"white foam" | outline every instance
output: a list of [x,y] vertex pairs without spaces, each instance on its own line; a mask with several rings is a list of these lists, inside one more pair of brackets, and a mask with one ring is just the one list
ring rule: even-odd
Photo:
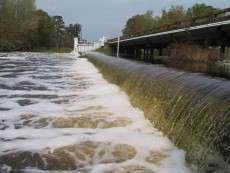
[[[12,91],[6,90],[1,90],[2,94],[11,95],[20,95],[27,94],[34,95],[38,94],[57,95],[58,97],[76,95],[70,103],[64,104],[54,104],[51,99],[34,98],[38,103],[23,107],[16,104],[18,97],[10,98],[6,98],[0,102],[0,106],[3,105],[12,109],[10,111],[0,112],[0,119],[5,119],[11,122],[18,122],[21,113],[30,113],[40,117],[80,116],[79,110],[89,107],[93,107],[101,106],[102,111],[110,113],[115,117],[125,117],[131,119],[133,122],[125,127],[117,127],[106,129],[86,129],[76,128],[56,129],[51,127],[39,129],[34,129],[31,127],[27,127],[20,129],[14,129],[11,123],[9,129],[0,132],[0,137],[9,140],[6,142],[1,142],[0,153],[20,151],[32,151],[43,152],[48,148],[52,149],[85,141],[91,141],[110,142],[116,144],[125,144],[132,145],[137,151],[136,157],[126,162],[118,164],[102,164],[94,165],[91,173],[97,173],[114,168],[131,164],[141,164],[156,172],[163,173],[186,173],[190,172],[185,163],[185,152],[176,148],[171,141],[155,128],[145,119],[142,111],[134,107],[130,104],[129,97],[116,86],[107,82],[93,65],[85,59],[70,60],[71,62],[62,66],[60,63],[54,66],[60,70],[57,75],[62,75],[61,79],[55,80],[63,84],[51,83],[54,80],[32,79],[31,76],[25,73],[14,81],[0,80],[12,86],[15,81],[28,81],[46,86],[50,90],[42,91],[27,91],[16,90]],[[159,151],[167,151],[168,157],[159,165],[151,164],[145,161],[145,157],[149,154],[150,150]],[[27,168],[27,172],[42,173],[44,172],[48,173],[53,171],[41,171]],[[86,87],[79,88],[81,82]],[[42,73],[39,75],[45,75],[51,72]],[[73,78],[78,76],[78,80]],[[66,171],[61,172],[65,173]]]

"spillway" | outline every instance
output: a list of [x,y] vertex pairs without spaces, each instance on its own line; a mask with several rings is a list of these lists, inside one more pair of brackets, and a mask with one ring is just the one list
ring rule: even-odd
[[144,111],[145,116],[153,125],[167,136],[180,148],[186,150],[186,159],[189,163],[197,166],[196,172],[217,173],[228,173],[230,169],[230,82],[228,79],[211,77],[205,74],[191,73],[170,68],[159,65],[137,62],[129,60],[107,56],[97,53],[92,53],[88,55],[88,60],[95,65],[107,80],[119,86],[129,95],[132,105]]

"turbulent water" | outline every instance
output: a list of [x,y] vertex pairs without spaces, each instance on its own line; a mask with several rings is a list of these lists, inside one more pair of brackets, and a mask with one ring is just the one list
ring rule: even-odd
[[45,173],[49,172],[62,173],[72,172],[83,173],[188,173],[191,171],[186,167],[185,158],[185,153],[174,146],[170,140],[162,135],[163,134],[153,127],[145,119],[142,111],[134,107],[130,104],[128,96],[120,90],[118,86],[108,83],[93,65],[85,59],[75,59],[68,55],[42,54],[32,54],[26,53],[18,55],[16,54],[2,55],[0,61],[0,173],[7,173],[9,172],[16,173],[22,172],[27,173]]
[[230,85],[230,81],[226,79],[213,77],[207,75],[196,73],[191,73],[158,65],[133,61],[125,59],[108,56],[97,53],[91,53],[87,55],[89,61],[93,63],[100,71],[107,80],[117,85],[129,95],[131,103],[141,109],[144,113],[145,117],[172,140],[176,146],[186,151],[186,160],[190,163],[196,165],[195,172],[208,173],[230,173]]

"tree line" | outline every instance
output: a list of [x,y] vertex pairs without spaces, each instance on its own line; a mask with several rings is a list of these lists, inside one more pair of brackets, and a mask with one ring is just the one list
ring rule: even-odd
[[139,14],[132,17],[128,19],[124,28],[122,32],[123,34],[124,35],[133,34],[156,28],[174,23],[175,22],[205,15],[210,14],[214,12],[219,9],[207,5],[202,3],[203,4],[196,4],[192,6],[192,7],[185,10],[182,6],[172,6],[167,10],[162,10],[162,12],[160,16],[154,16],[152,11],[148,11],[144,14]]
[[81,29],[81,24],[71,24],[66,26],[62,16],[51,16],[46,12],[40,9],[36,8],[35,0],[0,0],[0,51],[28,51],[39,50],[40,48],[53,49],[55,48],[56,52],[62,48],[72,48],[73,42],[73,37],[80,37]]

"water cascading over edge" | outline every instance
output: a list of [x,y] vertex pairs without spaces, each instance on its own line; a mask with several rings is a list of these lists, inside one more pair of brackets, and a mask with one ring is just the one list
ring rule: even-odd
[[206,172],[227,173],[230,169],[230,85],[230,81],[219,78],[214,78],[200,74],[193,73],[189,73],[157,65],[147,64],[118,58],[110,57],[96,53],[87,54],[88,59],[96,66],[107,80],[118,85],[129,95],[133,105],[138,107],[144,111],[146,118],[150,120],[159,130],[163,131],[165,135],[169,136],[177,146],[187,151],[186,158],[189,163],[197,165],[199,172]]

